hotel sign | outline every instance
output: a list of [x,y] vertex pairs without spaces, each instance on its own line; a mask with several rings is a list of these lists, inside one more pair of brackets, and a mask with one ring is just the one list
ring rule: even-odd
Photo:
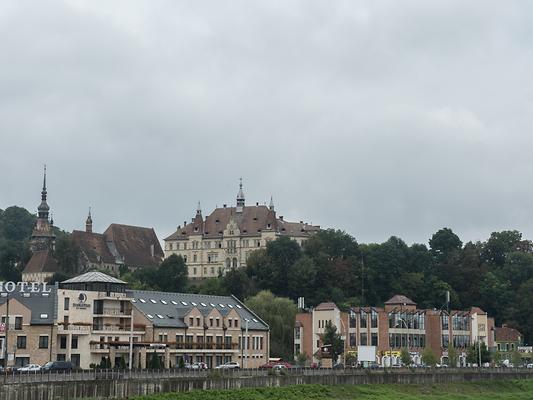
[[8,281],[6,282],[0,282],[0,293],[10,293],[14,292],[23,293],[51,293],[51,289],[47,283],[33,282],[18,282]]
[[81,310],[84,310],[90,308],[90,304],[88,303],[87,302],[87,295],[83,293],[80,293],[77,299],[78,301],[72,304],[74,308]]

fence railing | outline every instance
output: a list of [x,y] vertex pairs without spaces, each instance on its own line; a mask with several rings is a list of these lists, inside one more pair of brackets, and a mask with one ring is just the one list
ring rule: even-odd
[[104,369],[76,370],[52,372],[48,371],[19,372],[13,371],[0,373],[0,384],[36,383],[62,381],[87,381],[110,380],[190,378],[195,377],[246,377],[277,375],[300,375],[307,376],[330,375],[367,375],[394,374],[398,375],[407,374],[415,375],[434,374],[474,373],[479,374],[513,374],[526,375],[533,378],[533,369],[519,368],[448,368],[444,369],[432,368],[417,369],[399,368],[382,368],[375,370],[363,369],[299,368],[293,368],[278,370],[256,368],[252,369],[197,369],[172,368],[159,370],[141,369],[124,370],[116,369]]

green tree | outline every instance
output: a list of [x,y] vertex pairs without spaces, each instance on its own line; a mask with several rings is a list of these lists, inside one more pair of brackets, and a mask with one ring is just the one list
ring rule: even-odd
[[174,254],[172,254],[162,262],[158,269],[157,279],[155,283],[161,291],[172,292],[181,292],[186,290],[188,279],[188,274],[187,267],[183,258]]
[[158,369],[162,369],[162,366],[160,358],[158,354],[154,351],[155,352],[151,355],[149,363],[149,369],[157,370]]
[[459,238],[451,229],[447,228],[442,228],[437,232],[433,235],[429,241],[431,252],[437,262],[442,262],[446,260],[451,256],[459,251],[462,247],[462,242]]
[[412,361],[410,354],[407,348],[406,349],[405,347],[401,349],[400,358],[403,365],[407,366],[411,365]]
[[126,368],[126,363],[124,357],[125,356],[121,356],[119,360],[118,367],[117,365],[118,369],[125,370]]
[[25,209],[17,206],[13,206],[5,209],[0,215],[0,236],[8,240],[20,241],[28,240],[30,238],[36,219],[35,215],[31,214]]
[[226,295],[233,295],[240,299],[244,299],[254,294],[255,291],[252,280],[249,278],[244,269],[240,268],[232,267],[221,279],[221,285]]
[[519,352],[515,350],[511,354],[511,362],[513,363],[514,367],[519,367],[523,366],[524,363],[522,358]]
[[59,237],[56,241],[54,257],[55,256],[60,271],[66,274],[75,274],[79,272],[79,248],[69,235]]
[[286,360],[294,360],[293,347],[293,339],[296,313],[298,308],[295,303],[287,298],[276,297],[272,292],[266,291],[262,291],[250,298],[246,301],[246,305],[252,310],[264,321],[270,326],[271,348],[271,355],[274,357],[280,357]]
[[336,363],[339,355],[342,355],[344,351],[344,342],[341,337],[341,336],[337,331],[337,327],[330,322],[332,321],[327,321],[325,327],[324,332],[322,335],[322,341],[324,345],[331,345],[332,362]]
[[488,240],[484,245],[483,250],[483,256],[486,261],[500,266],[504,264],[506,259],[506,254],[516,249],[517,245],[522,239],[522,234],[515,230],[511,231],[493,232]]
[[454,368],[458,366],[458,353],[454,346],[453,347],[453,343],[450,341],[449,347],[448,350],[448,363],[449,367],[454,367]]
[[[476,343],[469,347],[468,346],[466,361],[471,364],[476,364],[479,366],[483,365],[483,364],[491,362],[491,355],[485,344],[486,343],[481,343],[481,350],[478,345],[480,344]],[[480,354],[481,352],[481,365],[479,365]]]
[[292,299],[296,299],[299,297],[303,297],[312,303],[315,297],[317,284],[316,280],[317,278],[317,267],[312,258],[304,256],[297,260],[289,270],[287,278],[288,280],[289,294]]
[[435,366],[437,362],[437,359],[433,351],[430,347],[425,347],[422,353],[422,361],[425,365],[430,366]]

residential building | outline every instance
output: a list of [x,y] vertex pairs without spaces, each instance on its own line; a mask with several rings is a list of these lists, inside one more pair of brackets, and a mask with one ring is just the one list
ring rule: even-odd
[[295,354],[306,353],[315,362],[320,362],[318,350],[322,344],[321,337],[325,321],[331,321],[345,341],[345,353],[343,358],[357,358],[357,346],[376,346],[377,354],[376,361],[386,366],[399,363],[401,349],[407,347],[415,364],[420,364],[423,350],[430,347],[441,363],[448,363],[448,346],[453,345],[458,351],[460,365],[466,365],[466,348],[479,340],[491,347],[493,343],[494,320],[479,308],[475,307],[468,311],[452,310],[418,309],[412,300],[402,295],[396,295],[384,303],[384,307],[353,307],[347,312],[340,312],[334,303],[323,303],[313,309],[297,314],[295,329]]
[[522,350],[523,342],[523,337],[519,331],[513,328],[508,327],[506,324],[501,327],[495,327],[495,350],[500,353],[502,360],[513,360],[512,353]]
[[182,226],[178,226],[177,230],[165,239],[165,257],[175,254],[182,256],[185,260],[188,267],[188,274],[190,278],[204,278],[215,277],[231,268],[244,267],[247,259],[251,252],[266,247],[268,242],[280,236],[287,236],[301,244],[321,228],[319,226],[308,224],[302,221],[298,223],[285,221],[283,216],[277,216],[272,197],[269,206],[257,204],[250,206],[246,204],[241,180],[235,207],[229,207],[225,204],[204,218],[199,203],[194,217],[189,224],[185,220]]

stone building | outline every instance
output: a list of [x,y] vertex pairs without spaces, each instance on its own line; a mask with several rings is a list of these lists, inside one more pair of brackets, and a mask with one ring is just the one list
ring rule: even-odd
[[162,260],[164,255],[158,239],[153,228],[140,227],[113,223],[101,234],[93,232],[92,227],[93,223],[90,210],[86,222],[86,231],[74,230],[71,235],[73,241],[77,246],[80,252],[78,271],[86,271],[94,269],[102,269],[117,273],[121,266],[126,266],[133,269],[140,267],[157,267]]
[[349,312],[340,312],[335,303],[323,303],[307,312],[297,314],[295,328],[295,354],[305,353],[315,362],[319,362],[317,351],[323,344],[321,338],[326,321],[331,321],[343,338],[345,345],[345,356],[352,359],[357,357],[358,346],[376,346],[376,361],[386,366],[399,363],[401,349],[407,347],[415,364],[421,364],[423,348],[430,347],[441,364],[447,364],[450,342],[458,352],[458,363],[464,366],[466,362],[466,348],[477,342],[485,343],[490,349],[494,342],[494,320],[476,306],[467,311],[455,310],[450,311],[430,309],[418,309],[413,301],[402,295],[396,295],[384,303],[384,307],[352,307]]
[[38,208],[38,215],[34,229],[30,238],[30,248],[32,256],[24,268],[22,275],[24,281],[30,282],[42,282],[51,277],[54,273],[58,271],[58,266],[53,254],[55,247],[55,235],[53,231],[53,221],[50,217],[50,208],[47,202],[46,175],[46,165],[44,171],[43,186],[41,194],[41,202]]
[[56,302],[57,291],[55,286],[49,287],[41,284],[28,287],[24,287],[18,284],[15,290],[8,292],[0,288],[0,314],[1,318],[0,329],[0,363],[4,366],[9,365],[22,366],[30,363],[43,364],[56,358],[56,335],[57,331],[56,318]]
[[269,206],[257,204],[253,205],[246,205],[241,181],[235,207],[229,207],[225,204],[204,218],[199,203],[194,217],[189,224],[185,220],[182,226],[178,226],[177,230],[165,239],[165,257],[175,254],[182,256],[185,260],[188,267],[188,274],[190,278],[204,278],[215,277],[233,267],[241,267],[246,265],[247,258],[252,251],[266,247],[268,242],[280,236],[287,236],[301,244],[321,228],[301,221],[296,223],[285,221],[283,216],[277,216],[272,197]]

